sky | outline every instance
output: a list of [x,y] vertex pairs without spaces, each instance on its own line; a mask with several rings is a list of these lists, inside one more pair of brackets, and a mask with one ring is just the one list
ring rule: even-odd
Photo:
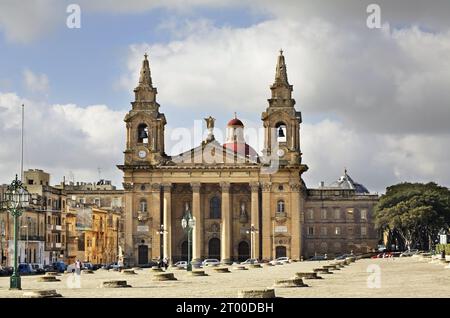
[[[450,8],[450,1],[366,1],[362,0],[322,1],[289,0],[276,2],[267,0],[189,1],[106,0],[90,1],[33,0],[25,1],[3,0],[0,4],[0,183],[8,183],[20,169],[20,105],[25,104],[25,124],[24,167],[42,169],[52,174],[52,185],[65,180],[92,182],[102,177],[121,187],[122,173],[115,165],[122,163],[125,144],[124,116],[130,109],[144,53],[148,52],[153,82],[158,90],[157,99],[167,119],[166,146],[169,156],[198,145],[202,137],[201,133],[179,142],[184,131],[193,132],[210,115],[216,118],[217,138],[236,111],[248,131],[261,130],[261,113],[267,108],[279,50],[283,49],[297,110],[302,111],[301,142],[303,161],[310,168],[303,176],[308,187],[316,187],[320,181],[333,182],[347,169],[352,178],[374,192],[383,193],[387,186],[400,182],[433,182],[450,187]],[[372,3],[380,5],[381,28],[369,28],[367,6]],[[80,9],[80,28],[69,28],[66,23],[73,11],[67,9],[70,4],[77,4]],[[262,139],[247,140],[256,150],[261,150]]]

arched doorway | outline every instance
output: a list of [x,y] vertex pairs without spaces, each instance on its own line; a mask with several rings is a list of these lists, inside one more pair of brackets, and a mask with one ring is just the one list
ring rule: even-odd
[[250,258],[250,251],[249,244],[245,241],[241,241],[238,246],[238,261],[241,262],[242,262]]
[[287,256],[286,247],[284,246],[277,246],[276,249],[276,258],[282,257],[286,257]]
[[138,248],[138,263],[139,265],[144,264],[148,264],[148,246],[146,245],[139,245]]
[[220,261],[220,240],[217,238],[213,238],[209,240],[208,247],[208,257],[211,258],[219,259]]
[[188,259],[188,243],[187,241],[183,241],[181,247],[181,261],[187,261]]

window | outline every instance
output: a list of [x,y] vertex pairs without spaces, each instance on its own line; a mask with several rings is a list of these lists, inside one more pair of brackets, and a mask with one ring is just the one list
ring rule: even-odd
[[341,210],[338,208],[337,207],[334,211],[335,220],[336,219],[340,219],[341,217]]
[[49,215],[47,218],[47,224],[51,224],[51,218]]
[[102,206],[101,205],[101,199],[99,198],[95,198],[94,201],[94,205],[96,205],[98,207]]
[[145,124],[143,123],[138,126],[138,143],[142,143],[147,144],[148,142],[148,126]]
[[147,212],[147,201],[145,199],[141,199],[140,202],[140,212],[144,213]]
[[279,123],[277,123],[275,127],[276,129],[277,142],[286,142],[287,140],[287,129],[285,124],[281,122]]
[[363,226],[361,228],[361,236],[366,236],[367,234],[367,227]]
[[308,227],[308,235],[314,235],[314,227]]
[[347,208],[347,218],[349,219],[353,219],[354,214],[354,210],[353,208],[349,208],[348,210]]
[[[28,181],[28,185],[33,185],[34,183],[33,179],[29,179]],[[42,181],[41,180],[41,182],[42,182]]]
[[327,253],[328,247],[327,243],[326,242],[322,242],[320,245],[321,254],[322,253]]
[[336,228],[335,226],[335,235],[341,235],[341,227],[337,226]]
[[347,229],[347,233],[349,236],[353,235],[353,227],[351,226],[350,225]]
[[360,216],[361,220],[367,220],[367,211],[366,209],[362,209],[360,212]]
[[321,234],[322,236],[326,236],[327,234],[327,227],[321,227]]
[[285,211],[285,204],[283,200],[279,200],[277,203],[277,212],[280,213],[284,213]]
[[217,197],[213,197],[210,201],[210,218],[215,219],[220,219],[221,217],[221,202],[219,198]]
[[312,209],[308,209],[307,212],[307,217],[309,220],[313,220],[314,218],[314,210]]
[[327,210],[325,209],[321,209],[321,219],[327,219]]
[[335,242],[334,245],[334,249],[336,253],[340,253],[341,251],[341,243],[337,242]]

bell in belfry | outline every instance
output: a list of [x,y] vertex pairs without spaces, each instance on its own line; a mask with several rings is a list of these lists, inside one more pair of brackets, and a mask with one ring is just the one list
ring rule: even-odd
[[139,133],[139,137],[140,139],[144,139],[148,138],[148,135],[146,131],[144,130],[146,129],[141,129]]
[[281,138],[285,137],[284,131],[283,131],[282,127],[279,127],[278,133],[278,137],[283,137]]

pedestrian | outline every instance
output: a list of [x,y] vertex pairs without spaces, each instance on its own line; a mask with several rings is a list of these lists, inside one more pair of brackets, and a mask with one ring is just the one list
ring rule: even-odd
[[75,273],[78,275],[80,275],[81,271],[81,262],[77,259],[75,263]]
[[168,262],[168,258],[166,256],[163,261],[163,264],[166,271],[168,268],[168,264],[169,266]]

